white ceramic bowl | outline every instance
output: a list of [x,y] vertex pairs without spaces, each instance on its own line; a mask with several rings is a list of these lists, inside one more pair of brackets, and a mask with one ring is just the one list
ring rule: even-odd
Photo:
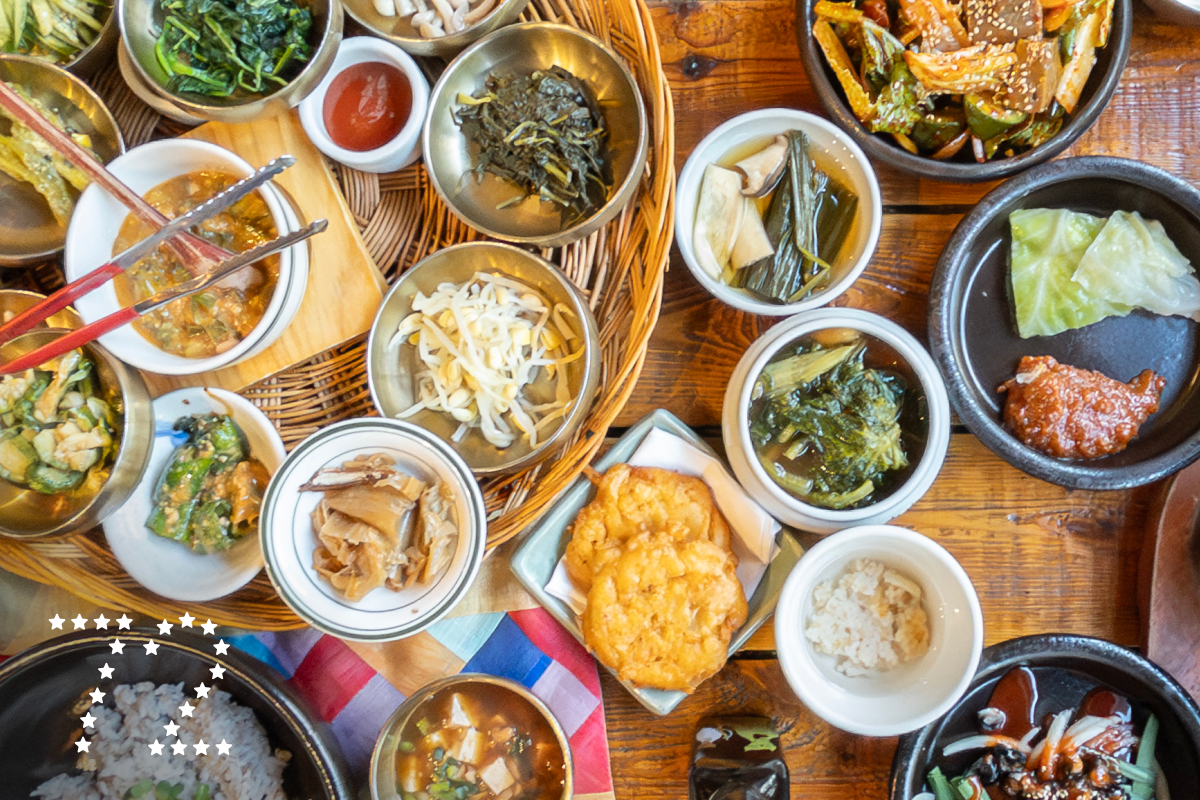
[[[273,478],[264,496],[260,535],[267,572],[281,597],[306,623],[340,638],[361,641],[387,641],[413,635],[445,616],[463,597],[480,569],[486,544],[486,514],[481,490],[464,461],[439,438],[408,422],[381,418],[357,418],[325,427],[294,448]],[[453,516],[459,532],[450,564],[428,585],[415,585],[398,592],[380,586],[358,601],[350,601],[313,569],[313,554],[317,544],[310,515],[320,500],[320,493],[298,491],[320,468],[337,466],[357,456],[383,452],[395,459],[401,470],[428,482],[435,479],[451,486],[455,496]]]
[[[760,315],[785,316],[825,305],[846,291],[864,270],[876,248],[882,222],[882,199],[874,170],[864,154],[847,134],[825,119],[802,111],[782,108],[769,108],[742,114],[718,126],[695,147],[679,175],[676,202],[676,240],[686,264],[698,282],[720,300],[743,311]],[[781,304],[768,302],[745,290],[732,287],[712,277],[698,265],[693,246],[694,220],[702,178],[706,167],[755,142],[766,146],[774,136],[799,129],[808,136],[814,147],[821,149],[841,166],[841,172],[835,176],[855,192],[859,199],[856,222],[834,265],[835,278],[828,287],[795,303]]]
[[[309,137],[321,152],[340,163],[362,171],[377,173],[394,172],[409,165],[421,156],[420,135],[427,110],[430,88],[425,76],[411,56],[394,44],[372,36],[361,36],[343,40],[330,70],[316,88],[300,105],[300,120]],[[333,142],[325,126],[323,109],[327,93],[334,79],[349,67],[364,62],[383,62],[393,65],[407,77],[412,90],[412,107],[407,121],[395,138],[382,147],[368,151],[355,151],[344,149]]]
[[[786,580],[776,610],[774,625],[777,653],[787,681],[807,708],[835,727],[859,735],[892,736],[916,730],[943,715],[962,697],[976,672],[983,645],[983,622],[979,602],[971,581],[957,561],[945,549],[927,537],[907,529],[886,525],[874,525],[845,530],[818,543],[805,554]],[[804,634],[814,588],[821,582],[837,578],[854,559],[869,558],[891,566],[920,584],[930,627],[930,648],[922,658],[870,676],[848,677],[835,670],[833,657],[816,652]]]
[[208,602],[230,594],[248,583],[262,569],[263,561],[258,536],[246,536],[226,551],[210,554],[197,554],[184,544],[158,536],[146,527],[145,522],[154,508],[154,495],[162,474],[170,462],[177,445],[170,434],[176,420],[190,415],[213,413],[229,414],[245,434],[253,457],[261,462],[271,475],[278,469],[286,454],[279,434],[268,418],[250,402],[236,394],[221,389],[191,387],[169,393],[153,401],[156,430],[153,446],[142,481],[127,502],[103,523],[106,540],[120,564],[141,585],[162,597],[183,602]]
[[[949,442],[951,416],[947,393],[939,371],[926,350],[906,330],[876,314],[855,309],[835,308],[805,312],[774,326],[750,346],[739,361],[728,383],[722,409],[722,436],[731,466],[740,484],[770,513],[785,524],[822,534],[853,526],[887,522],[911,507],[930,488],[944,461]],[[832,328],[853,328],[890,346],[908,366],[919,385],[910,386],[925,396],[928,428],[923,451],[906,481],[878,500],[860,508],[833,510],[806,504],[779,486],[764,470],[753,448],[747,422],[754,383],[765,365],[784,348],[817,331]]]
[[[165,353],[142,337],[130,324],[102,336],[99,341],[122,361],[145,371],[168,375],[185,375],[210,371],[241,361],[269,346],[281,334],[299,306],[307,284],[307,252],[297,255],[304,242],[280,254],[279,280],[261,321],[250,334],[228,351],[209,358],[186,358]],[[186,139],[171,139],[151,142],[134,148],[108,165],[113,174],[141,195],[169,179],[197,170],[214,169],[248,177],[254,170],[242,158],[214,144]],[[113,245],[128,211],[121,203],[93,184],[83,191],[67,232],[64,266],[67,281],[78,279],[111,258]],[[120,309],[111,280],[74,304],[85,323],[91,323]],[[298,220],[275,189],[266,186],[263,196],[280,235],[296,229]]]

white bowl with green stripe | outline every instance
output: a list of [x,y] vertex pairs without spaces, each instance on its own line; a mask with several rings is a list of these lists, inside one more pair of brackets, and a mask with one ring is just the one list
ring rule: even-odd
[[[481,490],[463,461],[443,440],[408,422],[383,418],[356,418],[322,428],[293,450],[273,477],[264,496],[260,535],[268,575],[283,600],[295,613],[313,627],[340,638],[359,641],[388,641],[414,635],[448,614],[465,595],[479,571],[486,545],[486,514]],[[397,468],[427,482],[437,480],[453,488],[453,519],[459,531],[451,561],[428,585],[415,585],[397,592],[381,586],[357,601],[348,600],[312,567],[317,542],[310,517],[322,494],[299,491],[321,468],[336,467],[356,457],[381,452],[395,459]]]

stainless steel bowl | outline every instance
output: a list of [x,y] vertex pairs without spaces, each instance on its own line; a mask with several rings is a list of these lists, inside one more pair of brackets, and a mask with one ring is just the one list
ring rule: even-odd
[[374,34],[393,43],[414,55],[441,57],[450,60],[470,44],[500,28],[515,22],[530,0],[500,0],[491,13],[480,21],[462,31],[438,38],[428,39],[420,36],[405,16],[386,17],[376,11],[372,0],[345,0],[346,13]]
[[[30,57],[2,53],[0,57],[0,80],[28,88],[32,95],[56,110],[75,131],[91,137],[93,150],[106,163],[124,152],[124,143],[116,122],[99,97],[81,80],[64,69]],[[44,261],[63,249],[67,227],[57,222],[42,196],[30,185],[0,173],[0,232],[0,265],[14,265]],[[0,120],[0,133],[8,133],[8,123]]]
[[513,695],[512,703],[526,703],[534,707],[545,720],[553,732],[562,753],[564,768],[564,780],[561,800],[569,800],[573,795],[573,763],[567,735],[561,725],[546,705],[522,685],[509,679],[478,673],[465,673],[436,680],[410,696],[401,704],[385,724],[377,741],[371,761],[370,784],[372,800],[398,800],[402,795],[397,784],[396,762],[404,731],[410,719],[431,700],[441,694],[472,685],[485,685],[494,686]]
[[117,10],[122,46],[141,84],[187,115],[203,119],[237,123],[274,115],[296,106],[319,84],[332,64],[342,37],[344,15],[340,0],[307,0],[314,16],[314,27],[310,35],[315,40],[316,48],[312,58],[295,79],[274,93],[254,98],[239,97],[217,98],[191,93],[175,93],[167,90],[168,75],[158,62],[155,53],[157,31],[161,30],[163,14],[158,0],[119,0]]
[[[517,247],[491,242],[472,242],[442,249],[415,265],[390,289],[377,314],[369,334],[367,373],[371,395],[380,414],[391,418],[413,405],[416,394],[414,374],[421,365],[413,347],[405,345],[393,349],[388,346],[401,321],[412,311],[412,298],[419,291],[429,295],[442,283],[464,284],[477,272],[495,272],[532,286],[552,303],[562,303],[572,311],[575,330],[584,343],[585,355],[568,366],[568,380],[574,404],[558,428],[532,447],[524,436],[503,450],[491,445],[476,428],[456,443],[452,437],[460,424],[445,413],[425,409],[406,419],[446,441],[478,476],[511,472],[547,458],[573,437],[588,414],[599,382],[601,351],[597,323],[584,297],[558,269],[539,257]],[[546,402],[554,398],[554,381],[543,376],[526,389],[528,396]]]
[[[155,426],[150,397],[141,375],[118,360],[97,344],[88,344],[82,349],[96,364],[101,390],[111,395],[122,417],[122,428],[118,450],[107,479],[94,494],[44,495],[0,479],[0,535],[29,539],[80,532],[94,527],[123,504],[141,481],[153,442]],[[7,361],[55,340],[66,332],[60,329],[34,330],[0,347],[0,361]]]
[[[569,26],[551,23],[526,23],[502,28],[474,44],[450,64],[431,93],[423,137],[423,150],[432,184],[448,207],[468,225],[485,234],[508,241],[546,247],[561,247],[587,236],[617,216],[632,197],[644,172],[648,149],[648,123],[641,93],[630,71],[616,55],[594,37]],[[489,73],[524,74],[558,65],[584,82],[602,109],[609,132],[608,146],[614,184],[606,203],[588,217],[565,227],[557,207],[532,199],[501,209],[496,207],[513,197],[513,184],[489,174],[480,182],[466,175],[475,162],[475,153],[455,122],[452,114],[459,94],[471,95],[481,89]]]

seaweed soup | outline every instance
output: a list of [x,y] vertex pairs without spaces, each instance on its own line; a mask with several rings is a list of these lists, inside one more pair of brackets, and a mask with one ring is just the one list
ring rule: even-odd
[[[750,403],[748,418],[755,455],[768,477],[791,495],[804,502],[829,509],[846,510],[871,505],[891,495],[909,479],[923,456],[928,437],[929,423],[927,401],[916,374],[899,352],[881,340],[853,329],[831,328],[798,338],[781,349],[755,378],[756,383],[762,381],[772,367],[800,354],[834,350],[848,345],[863,346],[862,365],[867,371],[874,371],[898,398],[899,443],[907,462],[905,466],[885,470],[873,482],[875,488],[863,497],[839,504],[823,503],[816,488],[811,494],[802,493],[787,479],[777,479],[771,470],[781,468],[791,475],[806,479],[824,470],[836,472],[836,465],[845,461],[834,454],[835,447],[823,450],[821,443],[813,442],[792,458],[788,458],[789,447],[795,448],[801,433],[790,439],[786,433],[781,434],[787,426],[786,420],[771,416],[769,407],[774,401],[772,392],[765,391]],[[822,381],[834,382],[838,371],[834,369],[816,379],[798,385],[786,381],[775,389],[786,388],[789,397],[810,398],[822,394]],[[835,400],[825,400],[820,407],[836,412],[842,406]],[[824,417],[818,417],[815,425],[818,430],[828,430]],[[768,430],[772,434],[769,441],[763,442]]]

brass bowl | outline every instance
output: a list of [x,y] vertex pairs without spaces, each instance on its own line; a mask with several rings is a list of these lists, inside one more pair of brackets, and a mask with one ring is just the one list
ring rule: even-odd
[[300,73],[285,86],[272,93],[259,97],[238,97],[216,98],[187,92],[175,93],[166,88],[170,77],[158,62],[155,53],[157,31],[161,29],[163,14],[158,0],[118,0],[117,12],[121,35],[121,45],[141,85],[189,117],[233,123],[246,122],[284,112],[295,106],[317,87],[331,66],[342,38],[344,14],[340,0],[307,0],[313,13],[314,25],[310,35],[317,45],[313,55]]
[[[406,419],[441,438],[459,454],[476,476],[513,472],[549,457],[574,436],[589,412],[599,380],[601,355],[597,323],[584,297],[556,267],[537,256],[512,246],[493,242],[471,242],[442,249],[410,268],[386,295],[372,325],[368,341],[367,372],[369,388],[377,409],[384,417],[393,417],[413,405],[415,396],[414,374],[421,364],[413,347],[404,345],[398,350],[388,346],[401,321],[411,312],[412,300],[418,290],[429,296],[441,283],[465,284],[477,272],[495,272],[529,285],[552,303],[563,303],[574,315],[568,319],[583,343],[585,355],[567,366],[568,384],[575,402],[556,429],[547,433],[534,448],[524,436],[503,450],[489,443],[478,429],[473,429],[457,443],[451,438],[460,424],[447,413],[424,409]],[[524,391],[536,402],[548,402],[554,398],[554,382],[543,375]]]
[[402,795],[397,785],[396,762],[402,741],[402,735],[412,717],[436,696],[466,686],[483,684],[497,687],[512,694],[514,704],[523,702],[534,707],[548,724],[554,734],[562,754],[564,769],[563,792],[558,800],[570,800],[573,795],[573,764],[568,738],[564,729],[546,705],[521,684],[509,679],[481,673],[464,673],[433,681],[408,697],[397,709],[385,724],[376,743],[371,762],[370,775],[371,800],[399,800]]
[[373,0],[345,0],[346,13],[372,33],[415,55],[440,57],[449,60],[471,44],[498,29],[516,21],[530,0],[500,0],[490,14],[465,30],[434,39],[423,38],[413,27],[406,16],[387,17],[376,12]]
[[[0,289],[0,325],[31,308],[46,298],[47,296],[31,291],[12,289]],[[78,314],[73,308],[68,306],[37,325],[35,329],[54,328],[73,330],[82,326],[82,322]]]
[[[105,164],[124,152],[124,142],[114,119],[99,97],[81,80],[64,69],[27,56],[0,54],[0,80],[29,88],[32,95],[56,110],[75,131],[90,136],[96,153]],[[42,196],[30,185],[0,173],[0,229],[0,265],[17,265],[47,260],[63,249],[67,227],[58,223]],[[0,133],[8,134],[9,123],[0,119]]]
[[[122,419],[119,445],[107,479],[94,494],[76,493],[68,495],[45,495],[0,479],[0,534],[16,538],[31,539],[86,531],[96,526],[126,501],[142,479],[154,438],[155,424],[149,393],[140,374],[118,360],[97,344],[88,344],[83,347],[85,353],[95,362],[101,390],[111,398]],[[0,346],[0,362],[5,362],[55,340],[66,332],[60,329],[32,331]]]
[[[502,28],[474,44],[451,63],[434,88],[429,101],[422,145],[431,182],[447,206],[467,225],[494,238],[541,247],[562,247],[589,235],[617,216],[633,196],[643,174],[648,152],[648,124],[642,96],[631,73],[621,60],[595,37],[568,26],[551,23],[526,23]],[[601,108],[609,131],[608,147],[614,185],[605,204],[583,220],[564,226],[559,209],[534,197],[503,209],[496,208],[514,196],[514,185],[489,173],[480,182],[467,174],[476,162],[475,153],[455,122],[452,114],[459,94],[471,95],[481,89],[489,73],[524,74],[558,65],[584,82]]]

